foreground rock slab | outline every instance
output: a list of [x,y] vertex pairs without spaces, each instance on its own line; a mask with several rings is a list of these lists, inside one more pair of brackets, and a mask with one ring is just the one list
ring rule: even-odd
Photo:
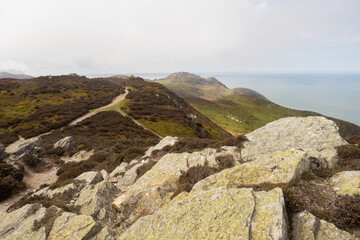
[[5,240],[17,240],[32,239],[45,240],[46,238],[45,228],[42,227],[36,231],[33,230],[34,222],[35,220],[39,220],[43,218],[45,214],[46,210],[45,208],[38,205],[32,204],[28,204],[19,209],[16,210],[10,213],[5,215],[4,218],[0,218],[0,239]]
[[219,188],[207,191],[201,191],[188,194],[184,193],[180,194],[168,204],[151,215],[141,218],[122,234],[120,239],[170,239],[174,240],[179,239],[286,239],[287,228],[284,201],[281,189],[277,188],[268,192],[255,192],[251,189],[230,189]]
[[330,178],[330,184],[338,195],[349,195],[351,196],[360,194],[360,171],[343,171],[345,172],[340,172],[335,174],[334,176]]
[[339,229],[333,224],[320,219],[307,212],[302,212],[295,215],[293,219],[293,239],[296,240],[310,239],[315,240],[353,240],[358,239],[347,232],[346,232]]
[[79,240],[88,239],[96,235],[101,229],[101,225],[94,221],[92,217],[88,216],[81,215],[77,215],[72,213],[65,212],[55,220],[54,224],[49,236],[48,240],[60,240],[58,239],[67,240]]
[[279,151],[269,154],[262,155],[262,158],[251,162],[246,163],[224,170],[219,173],[212,175],[200,181],[194,185],[192,191],[207,190],[219,187],[231,188],[245,186],[257,185],[265,183],[270,184],[276,184],[287,183],[301,179],[301,174],[309,169],[310,163],[306,153],[302,151],[294,149],[291,149],[286,151]]
[[235,161],[240,161],[240,154],[232,148],[223,148],[221,152],[217,152],[216,149],[206,149],[200,152],[175,154],[168,154],[163,157],[148,171],[133,184],[129,188],[125,193],[121,195],[113,202],[113,206],[121,212],[123,220],[127,224],[131,224],[136,221],[139,217],[153,213],[158,208],[165,203],[169,201],[172,195],[178,187],[178,181],[183,171],[187,171],[191,167],[201,165],[217,166],[218,164],[216,160],[217,156],[230,154],[234,157]]
[[333,168],[338,160],[337,152],[335,148],[337,146],[349,144],[339,135],[337,126],[334,122],[323,117],[288,117],[270,123],[246,135],[249,141],[244,143],[244,147],[242,150],[242,157],[246,160],[256,160],[262,158],[262,155],[277,151],[283,151],[292,148],[302,149],[304,151],[314,160],[315,168],[320,166],[324,167]]

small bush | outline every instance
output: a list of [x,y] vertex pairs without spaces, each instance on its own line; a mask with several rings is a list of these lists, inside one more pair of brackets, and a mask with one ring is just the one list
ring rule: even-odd
[[138,179],[142,176],[154,166],[157,163],[153,161],[149,161],[138,168],[136,170],[137,175],[137,179]]
[[8,177],[2,178],[0,180],[0,201],[2,201],[8,198],[14,194],[17,193],[22,190],[26,187],[25,183],[19,181],[15,179],[10,176],[6,176]]
[[334,220],[335,225],[342,229],[349,231],[356,229],[358,229],[360,225],[360,195],[351,196],[347,195],[345,196],[341,196],[336,199],[335,205],[335,209],[332,210],[332,217]]
[[36,220],[34,221],[32,230],[34,231],[38,231],[40,228],[44,226],[45,228],[45,232],[46,236],[49,236],[50,232],[57,217],[61,215],[61,211],[58,211],[58,209],[54,207],[49,207],[48,209],[47,207],[45,214],[40,220]]
[[47,155],[51,155],[50,156],[52,155],[59,156],[59,157],[64,155],[64,154],[66,150],[62,148],[53,148],[47,151]]
[[26,166],[33,168],[34,168],[41,162],[40,158],[39,158],[36,156],[32,154],[26,154],[23,158],[22,156],[22,160]]
[[230,154],[228,154],[226,155],[218,156],[216,159],[216,160],[218,163],[220,168],[224,169],[233,167],[235,164],[234,156]]

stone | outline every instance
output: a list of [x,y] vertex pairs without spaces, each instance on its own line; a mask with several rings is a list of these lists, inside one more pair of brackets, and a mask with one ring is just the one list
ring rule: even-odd
[[358,239],[347,232],[346,232],[339,229],[333,224],[320,219],[314,216],[308,212],[304,211],[297,214],[293,217],[293,240],[301,240],[305,239],[314,240],[353,240]]
[[147,161],[141,162],[140,162],[135,165],[124,173],[124,176],[121,178],[119,178],[118,185],[119,186],[128,186],[134,184],[134,183],[137,179],[138,175],[136,170],[145,164],[146,164],[151,161],[150,160],[150,159],[145,160]]
[[49,235],[49,240],[56,240],[60,239],[65,240],[77,240],[88,239],[95,236],[101,229],[101,225],[96,222],[92,217],[83,215],[77,215],[72,213],[65,212],[55,220],[53,227]]
[[349,195],[351,196],[356,195],[360,195],[360,171],[346,171],[337,173],[332,177],[331,177],[329,181],[335,192],[339,195]]
[[90,172],[85,172],[81,174],[73,180],[82,181],[83,181],[89,184],[95,184],[100,182],[104,179],[103,178],[100,172],[94,171],[88,171]]
[[16,240],[31,239],[46,240],[45,227],[42,227],[36,231],[33,230],[34,222],[35,220],[39,220],[43,218],[45,214],[46,209],[40,205],[32,204],[27,204],[21,208],[7,214],[3,216],[0,220],[0,239],[5,240]]
[[268,192],[256,192],[251,189],[246,188],[240,189],[233,189],[218,188],[207,191],[201,191],[189,193],[182,193],[175,198],[169,203],[151,215],[146,216],[141,218],[137,221],[122,234],[119,239],[171,239],[173,240],[182,239],[287,239],[287,232],[286,215],[282,190],[277,188]]
[[0,157],[5,150],[5,146],[4,145],[0,143]]
[[118,189],[111,183],[107,181],[103,181],[95,185],[89,185],[82,189],[78,198],[75,202],[74,207],[80,208],[79,212],[83,215],[88,215],[93,217],[97,217],[102,220],[106,221],[110,221],[115,219],[116,212],[111,205],[112,202],[115,196],[118,192]]
[[114,240],[118,239],[119,236],[118,236],[117,232],[114,231],[107,227],[105,227],[95,236],[94,240]]
[[58,141],[54,144],[54,148],[61,148],[65,149],[74,148],[75,146],[75,142],[73,138],[74,137],[68,136]]
[[69,184],[68,184],[63,187],[57,188],[53,190],[49,189],[49,187],[46,187],[32,194],[32,196],[41,196],[41,195],[49,197],[50,199],[57,195],[60,197],[64,194],[68,192],[75,192],[81,189],[81,185],[80,187],[77,186],[73,183]]
[[123,162],[118,166],[111,172],[109,176],[112,177],[118,177],[119,175],[123,175],[126,171],[126,169],[128,165],[128,163],[124,162]]
[[335,148],[337,146],[349,144],[339,135],[337,126],[334,122],[323,117],[288,117],[269,123],[263,127],[256,130],[246,135],[249,141],[245,142],[241,154],[245,161],[249,161],[261,159],[262,155],[277,151],[283,151],[292,148],[300,149],[306,152],[315,163],[316,167],[321,167],[334,168],[338,160],[337,152]]
[[131,168],[137,164],[138,164],[139,161],[136,159],[133,160],[128,164],[128,168]]
[[309,170],[309,166],[310,164],[309,159],[306,153],[302,151],[294,149],[291,149],[286,151],[278,151],[270,154],[262,155],[262,158],[257,160],[239,165],[232,168],[226,169],[216,174],[210,176],[200,181],[194,185],[192,191],[205,190],[220,187],[232,188],[246,186],[257,185],[265,183],[276,184],[288,183],[292,181],[296,181],[300,179],[302,173]]
[[173,146],[178,140],[178,138],[177,137],[167,136],[162,139],[161,140],[158,144],[154,146],[149,148],[146,152],[144,156],[144,158],[149,157],[151,156],[152,152],[156,150],[160,150],[167,146]]
[[108,172],[104,169],[103,168],[100,172],[100,174],[101,174],[103,179],[106,180],[108,180],[110,177]]
[[26,140],[10,152],[9,153],[12,158],[16,160],[17,160],[24,156],[25,154],[29,154],[38,155],[45,152],[45,149],[43,145],[43,141],[41,137],[35,137]]
[[69,162],[78,162],[88,160],[93,154],[94,156],[94,150],[92,149],[93,150],[89,151],[82,150],[76,153],[72,156],[69,158],[62,158],[64,161]]
[[127,224],[131,224],[136,221],[139,217],[149,214],[151,214],[162,205],[170,201],[171,197],[177,188],[178,186],[178,181],[183,171],[187,171],[191,167],[200,165],[219,166],[216,160],[218,156],[232,154],[237,162],[241,160],[236,158],[238,153],[231,150],[233,148],[224,148],[219,152],[215,149],[206,149],[200,152],[188,153],[174,153],[165,155],[148,171],[132,185],[128,188],[126,192],[118,197],[113,203],[113,205],[120,213],[122,217]]

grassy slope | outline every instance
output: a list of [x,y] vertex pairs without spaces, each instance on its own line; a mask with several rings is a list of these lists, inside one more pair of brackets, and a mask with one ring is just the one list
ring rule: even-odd
[[[263,96],[258,93],[251,90],[243,89],[230,89],[220,88],[216,86],[206,85],[192,84],[185,79],[180,79],[177,81],[170,82],[164,79],[156,81],[162,84],[180,96],[185,98],[186,101],[198,111],[207,117],[221,127],[225,129],[234,135],[243,134],[250,132],[272,121],[285,117],[296,116],[294,117],[313,116],[320,116],[320,114],[315,112],[295,110],[286,108],[269,101]],[[360,127],[349,122],[333,118],[326,117],[336,122],[340,129],[340,134],[344,136],[360,134]]]

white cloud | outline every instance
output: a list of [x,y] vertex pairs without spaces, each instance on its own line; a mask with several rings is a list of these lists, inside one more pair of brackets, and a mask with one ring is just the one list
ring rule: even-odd
[[[317,45],[325,45],[332,52],[332,45],[351,45],[355,48],[359,48],[360,22],[359,12],[360,2],[355,0],[305,0],[299,1],[277,0],[175,0],[125,0],[119,1],[79,0],[75,1],[65,0],[36,0],[32,1],[22,0],[1,0],[0,5],[0,27],[2,35],[0,39],[0,60],[6,61],[10,59],[28,66],[27,70],[31,74],[55,74],[73,72],[86,73],[115,72],[168,72],[186,69],[190,71],[212,71],[262,69],[270,67],[280,69],[289,67],[286,62],[281,62],[282,56],[299,48],[311,49]],[[299,63],[299,67],[308,68],[312,63],[310,55],[308,60],[302,59]],[[272,59],[279,59],[277,66],[268,63]]]

